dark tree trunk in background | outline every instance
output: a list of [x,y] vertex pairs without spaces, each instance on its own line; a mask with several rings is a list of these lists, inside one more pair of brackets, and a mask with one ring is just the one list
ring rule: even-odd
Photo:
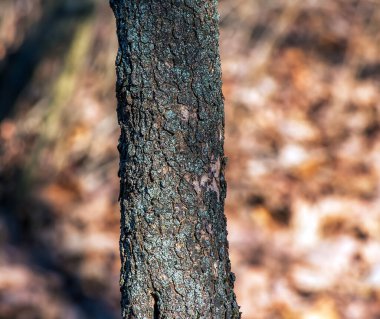
[[234,277],[230,270],[224,204],[226,185],[224,178],[225,159],[223,150],[224,134],[224,117],[220,62],[218,47],[218,17],[216,0],[110,0],[116,17],[119,46],[117,61],[117,83],[118,115],[121,131],[119,144],[121,189],[121,235],[120,244],[122,264],[121,275],[122,308],[123,318],[154,319],[200,318],[231,319],[240,317],[233,289]]

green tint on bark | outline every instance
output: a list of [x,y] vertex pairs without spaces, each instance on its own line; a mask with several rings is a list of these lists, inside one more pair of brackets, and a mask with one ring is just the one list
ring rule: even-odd
[[226,191],[224,169],[226,161],[223,150],[224,134],[224,109],[221,88],[221,73],[218,46],[218,25],[217,0],[110,0],[116,18],[119,49],[116,61],[117,79],[118,116],[121,132],[119,143],[121,188],[120,192],[121,212],[121,232],[120,245],[122,265],[121,272],[122,318],[154,319],[201,318],[230,319],[241,318],[233,290],[234,275],[230,271],[224,202]]

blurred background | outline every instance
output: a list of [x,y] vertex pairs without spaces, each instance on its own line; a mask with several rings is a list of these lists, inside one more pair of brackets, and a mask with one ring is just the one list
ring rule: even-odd
[[[226,204],[232,266],[237,278],[236,293],[244,319],[380,319],[380,89],[380,2],[376,0],[338,0],[332,1],[302,0],[221,0],[220,5],[221,50],[226,116],[226,142],[228,194]],[[0,319],[46,319],[119,318],[119,264],[118,155],[116,147],[119,134],[116,115],[114,62],[117,48],[114,18],[106,0],[0,0]]]

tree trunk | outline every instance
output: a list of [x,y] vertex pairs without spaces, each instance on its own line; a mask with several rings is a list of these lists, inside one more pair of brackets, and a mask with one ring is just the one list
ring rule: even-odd
[[233,290],[234,275],[230,271],[224,202],[226,191],[224,172],[226,160],[223,149],[224,135],[224,109],[221,88],[221,73],[218,46],[217,0],[110,0],[116,17],[119,49],[116,61],[117,79],[118,116],[121,132],[119,143],[121,188],[120,192],[121,212],[121,228],[120,247],[122,263],[121,274],[122,312],[123,318],[153,319],[202,318],[228,319],[241,318]]

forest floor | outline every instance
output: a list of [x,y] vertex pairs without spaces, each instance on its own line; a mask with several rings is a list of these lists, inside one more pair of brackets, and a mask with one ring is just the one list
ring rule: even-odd
[[[236,292],[244,319],[380,319],[380,137],[380,2],[373,0],[302,1],[222,0],[220,4],[221,47],[226,119],[226,144],[228,193],[226,203],[232,268],[236,275]],[[119,318],[119,266],[118,155],[116,145],[119,134],[116,117],[114,61],[117,45],[113,15],[106,1],[40,0],[2,0],[0,4],[0,319],[46,319]]]

